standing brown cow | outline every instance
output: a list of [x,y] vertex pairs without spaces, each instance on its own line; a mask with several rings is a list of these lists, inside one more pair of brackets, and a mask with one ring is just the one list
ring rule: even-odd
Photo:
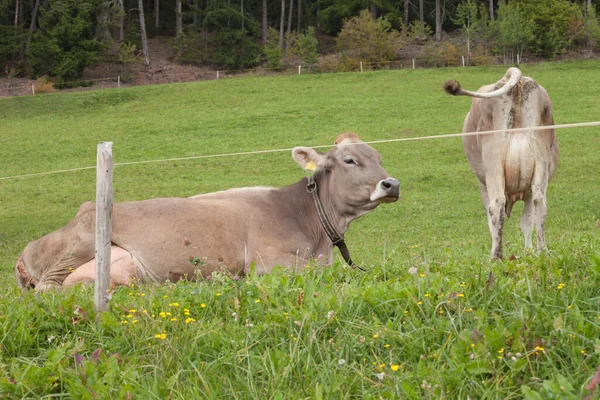
[[[536,229],[538,251],[546,250],[545,235],[545,221],[548,207],[546,197],[548,184],[556,169],[558,162],[558,143],[553,129],[543,129],[470,136],[463,137],[464,150],[470,166],[479,180],[481,198],[486,210],[492,240],[491,259],[502,259],[502,231],[505,217],[509,217],[515,201],[523,200],[525,205],[520,224],[525,240],[525,248],[532,248],[532,235],[534,224]],[[473,97],[471,108],[464,121],[463,132],[473,132],[554,125],[551,101],[545,89],[530,77],[524,77],[518,68],[509,68],[503,78],[494,84],[483,86],[476,92],[463,90],[457,81],[453,80],[445,82],[444,89],[452,95],[464,95]]]

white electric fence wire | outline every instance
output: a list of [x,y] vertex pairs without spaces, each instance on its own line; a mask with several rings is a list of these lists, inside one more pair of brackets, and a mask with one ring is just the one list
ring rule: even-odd
[[[376,140],[349,144],[359,144],[363,143],[370,144],[374,144],[439,139],[473,136],[501,133],[523,132],[550,129],[578,128],[600,126],[600,121],[576,123],[533,127],[515,128],[508,129],[461,133],[403,138]],[[114,163],[114,167],[121,166],[176,161],[181,161],[201,159],[216,158],[246,155],[265,154],[279,152],[288,152],[293,150],[293,148],[275,149],[228,153],[171,158]],[[0,181],[4,180],[24,178],[78,171],[96,169],[96,165],[95,166],[83,167],[42,172],[12,176],[0,177]],[[319,145],[310,147],[314,148],[323,148],[332,147],[332,145]]]

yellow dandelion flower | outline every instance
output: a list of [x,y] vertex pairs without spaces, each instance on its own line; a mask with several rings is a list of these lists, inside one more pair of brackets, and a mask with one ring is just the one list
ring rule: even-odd
[[138,321],[136,318],[134,321],[133,319],[131,323],[134,324],[138,322]]
[[179,307],[179,303],[175,303],[177,302],[173,303],[170,303],[169,306],[172,307]]
[[189,311],[185,311],[184,314],[186,316],[187,316],[191,314]]
[[471,347],[474,348],[475,346],[475,344],[473,343],[471,343]]
[[188,324],[195,321],[196,320],[190,317],[186,319],[185,322],[187,324]]
[[178,321],[177,320],[177,318],[174,317],[169,320],[172,322]]
[[217,297],[221,296],[221,293],[216,293],[215,297],[216,296]]
[[380,364],[379,367],[381,369],[385,368],[386,366],[386,364]]
[[496,352],[498,352],[500,354],[504,353],[504,348],[502,348]]
[[501,356],[497,356],[498,359],[503,359],[503,357]]
[[584,355],[586,354],[584,350],[581,350],[580,353]]
[[373,339],[376,339],[380,336],[378,334],[374,334],[373,337]]
[[430,295],[431,294],[427,293],[423,296],[428,297],[430,297]]
[[420,277],[424,277],[426,275],[424,273],[420,273],[419,275]]
[[561,283],[556,287],[560,290],[563,289],[566,285],[567,284]]
[[390,346],[390,344],[385,344],[384,346],[385,348],[389,348]]
[[408,310],[404,310],[404,313],[405,315],[408,314]]
[[166,312],[162,311],[159,313],[159,315],[161,318],[165,318],[167,316]]
[[458,286],[462,287],[466,287],[466,284],[464,282],[460,282],[462,283]]
[[124,320],[123,321],[122,319],[121,324],[128,324],[128,321]]
[[173,315],[169,312],[166,312],[167,317],[168,316],[169,316]]
[[400,366],[396,364],[392,364],[394,365],[391,365],[391,370],[395,372],[399,370]]
[[168,295],[164,295],[163,298],[168,298]]
[[467,312],[471,312],[474,310],[472,308],[468,308],[464,310]]
[[135,309],[130,309],[129,312],[132,313],[136,313],[137,310]]
[[152,313],[151,318],[155,318],[155,314],[153,314]]
[[260,303],[261,300],[260,299],[256,299],[255,302],[256,303]]
[[130,291],[128,295],[133,297],[135,295],[131,292]]
[[202,308],[206,308],[206,306],[203,302],[200,306]]
[[418,301],[417,303],[418,305],[422,305],[424,303],[422,301]]
[[126,316],[128,319],[134,318],[132,317],[134,316],[130,314]]
[[566,308],[571,309],[572,309],[572,305],[570,305]]
[[148,311],[147,310],[143,310],[142,313],[144,314],[148,314]]
[[544,348],[540,346],[536,346],[534,350],[537,351],[544,351]]
[[463,293],[459,293],[458,295],[457,293],[457,297],[465,297]]
[[163,340],[165,340],[167,335],[164,333],[160,333],[162,334],[157,334],[156,333],[155,338]]

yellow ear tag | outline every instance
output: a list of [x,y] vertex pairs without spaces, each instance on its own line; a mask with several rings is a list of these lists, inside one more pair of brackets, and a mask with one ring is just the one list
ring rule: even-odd
[[314,171],[316,169],[316,165],[314,161],[310,160],[305,166],[305,169],[310,171]]

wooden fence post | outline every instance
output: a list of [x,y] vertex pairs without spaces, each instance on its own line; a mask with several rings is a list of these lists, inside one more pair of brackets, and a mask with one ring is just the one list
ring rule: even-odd
[[111,256],[113,193],[112,183],[113,173],[112,142],[103,142],[98,144],[97,149],[96,198],[96,221],[95,244],[95,309],[98,314],[109,309],[109,299],[108,297]]
[[363,63],[364,62],[360,61],[360,71],[362,74],[363,70]]
[[415,69],[415,60],[413,57],[412,62],[412,69]]
[[216,78],[218,81],[219,77],[219,72],[217,69],[217,73]]
[[298,65],[298,75],[301,75],[301,65]]
[[120,88],[120,74],[117,78],[117,87]]
[[33,83],[31,87],[32,89],[32,95],[35,95],[35,89]]
[[465,57],[464,56],[465,55],[461,56],[462,62],[462,66],[465,67]]
[[521,64],[520,63],[520,57],[518,53],[517,54],[517,65]]

